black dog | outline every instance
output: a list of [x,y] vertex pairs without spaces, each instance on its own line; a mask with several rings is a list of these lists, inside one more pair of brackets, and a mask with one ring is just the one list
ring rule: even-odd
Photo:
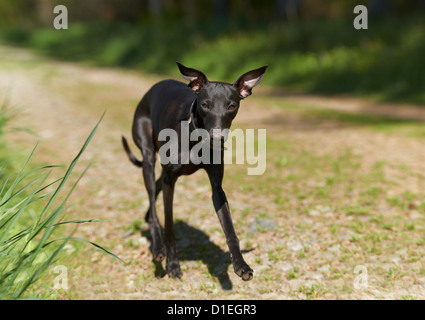
[[[146,214],[145,221],[149,222],[153,245],[153,256],[155,261],[160,262],[167,256],[167,263],[166,268],[168,275],[174,278],[180,278],[182,274],[178,259],[173,228],[173,193],[176,180],[180,175],[189,175],[201,168],[205,169],[209,177],[212,188],[212,200],[227,241],[235,273],[244,280],[251,280],[253,276],[253,271],[244,260],[239,246],[239,242],[234,229],[228,204],[222,185],[224,169],[223,160],[219,165],[212,162],[195,164],[191,161],[174,164],[169,163],[163,164],[161,177],[156,181],[154,168],[156,159],[156,154],[165,142],[157,139],[162,129],[173,129],[178,135],[180,145],[182,120],[188,120],[190,124],[190,130],[205,129],[215,141],[217,137],[217,128],[221,133],[225,129],[229,129],[237,113],[240,101],[250,95],[252,88],[259,84],[267,67],[265,66],[248,72],[239,77],[234,84],[219,82],[210,82],[202,72],[177,63],[183,77],[190,82],[189,85],[173,80],[165,80],[154,85],[145,95],[139,104],[135,113],[132,132],[134,141],[142,153],[143,161],[139,161],[130,151],[126,139],[122,137],[124,148],[131,161],[137,166],[143,168],[143,175],[146,188],[149,196],[150,206]],[[161,190],[163,191],[165,218],[165,247],[161,233],[161,229],[155,207],[156,198]],[[220,134],[221,148],[226,138],[224,134]],[[189,141],[189,150],[197,143]],[[179,154],[180,160],[183,154]]]

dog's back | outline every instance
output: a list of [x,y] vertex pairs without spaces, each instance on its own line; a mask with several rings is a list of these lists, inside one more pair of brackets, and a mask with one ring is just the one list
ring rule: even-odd
[[[174,80],[164,80],[154,85],[145,95],[139,104],[136,110],[134,119],[140,119],[144,117],[148,117],[151,120],[154,136],[157,137],[160,131],[166,128],[173,129],[180,133],[180,121],[189,119],[190,112],[190,107],[192,103],[196,98],[196,94],[184,83]],[[140,134],[137,131],[139,126],[138,121],[134,121],[133,128],[133,136],[137,136]]]

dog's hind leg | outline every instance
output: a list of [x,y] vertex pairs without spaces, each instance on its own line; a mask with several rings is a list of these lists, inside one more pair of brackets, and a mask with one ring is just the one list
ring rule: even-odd
[[[155,200],[157,199],[159,194],[162,190],[162,181],[164,176],[164,172],[162,169],[161,176],[156,180],[155,185]],[[149,218],[150,214],[149,214],[151,210],[151,206],[150,205],[145,215],[145,221],[148,222],[149,222]]]
[[141,117],[137,122],[134,129],[138,134],[136,143],[142,152],[143,160],[143,165],[142,167],[145,186],[148,194],[150,207],[149,208],[149,213],[147,219],[150,226],[150,230],[153,242],[152,247],[153,259],[158,262],[162,261],[165,257],[165,248],[161,233],[161,229],[156,211],[155,202],[157,195],[157,190],[155,180],[155,170],[156,152],[154,143],[152,125],[151,120],[147,117]]

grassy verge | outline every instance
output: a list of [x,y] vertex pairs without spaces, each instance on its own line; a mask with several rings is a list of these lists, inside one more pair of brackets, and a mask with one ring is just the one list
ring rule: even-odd
[[[9,165],[6,158],[1,159],[2,170],[0,174],[0,299],[39,298],[57,298],[53,287],[45,284],[44,279],[49,278],[46,273],[49,268],[57,263],[69,241],[81,241],[90,243],[104,252],[118,259],[115,255],[98,245],[83,239],[73,237],[73,231],[69,232],[65,226],[97,222],[97,220],[64,220],[64,213],[67,200],[79,181],[73,183],[69,182],[71,174],[79,159],[91,140],[100,122],[100,120],[85,142],[80,151],[67,168],[66,172],[61,178],[49,178],[51,171],[55,166],[47,165],[36,168],[29,168],[29,163],[36,148],[34,148],[20,169],[16,170],[13,166]],[[1,135],[10,116],[5,102],[0,111],[0,155],[7,149]]]

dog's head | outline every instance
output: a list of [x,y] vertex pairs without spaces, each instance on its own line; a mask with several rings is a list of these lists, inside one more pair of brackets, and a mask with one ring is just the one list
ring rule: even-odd
[[204,73],[195,69],[186,67],[177,62],[180,71],[184,78],[189,81],[189,86],[197,95],[196,111],[203,128],[209,132],[211,138],[220,139],[224,142],[227,138],[227,134],[232,122],[238,111],[241,100],[251,95],[254,87],[259,84],[267,67],[267,65],[254,70],[247,72],[242,75],[232,84],[221,82],[210,82]]

